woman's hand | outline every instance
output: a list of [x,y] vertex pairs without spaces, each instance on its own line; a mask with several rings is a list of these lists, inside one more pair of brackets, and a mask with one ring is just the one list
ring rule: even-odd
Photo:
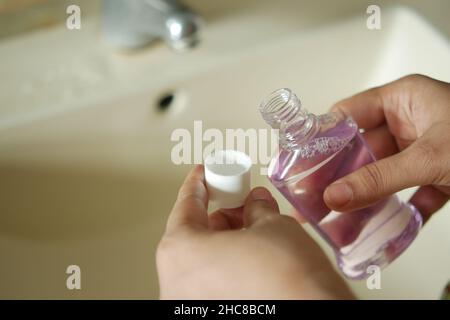
[[336,272],[318,245],[314,242],[294,219],[280,214],[277,203],[267,189],[259,187],[252,190],[243,208],[230,210],[220,210],[208,215],[208,194],[205,186],[202,166],[197,166],[185,180],[169,218],[166,230],[157,250],[157,264],[161,298],[166,299],[343,299],[353,298],[352,294],[344,282]]
[[385,197],[408,187],[421,186],[411,200],[426,220],[449,200],[450,196],[450,84],[419,75],[412,75],[400,79],[386,85],[363,92],[338,103],[333,107],[333,111],[341,111],[353,117],[359,127],[365,129],[364,137],[374,152],[376,157],[380,160],[363,167],[331,184],[325,191],[324,200],[330,208],[339,211],[349,211],[367,206]]

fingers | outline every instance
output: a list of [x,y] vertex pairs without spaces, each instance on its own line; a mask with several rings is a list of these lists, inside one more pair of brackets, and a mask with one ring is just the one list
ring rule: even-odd
[[418,210],[422,214],[423,219],[425,223],[431,216],[433,214],[446,204],[450,197],[449,195],[441,191],[430,185],[424,186],[418,189],[411,199],[410,201]]
[[209,218],[209,228],[212,230],[217,231],[230,230],[231,226],[226,215],[222,212],[218,211],[215,212],[210,214],[208,218]]
[[177,199],[168,219],[167,228],[167,232],[172,232],[181,227],[188,227],[197,229],[206,228],[208,227],[208,221],[207,208],[208,200],[207,191],[204,182],[204,173],[202,165],[198,165],[189,173],[179,191]]
[[420,75],[410,75],[380,87],[371,89],[339,102],[333,107],[333,111],[340,111],[354,119],[360,128],[366,129],[363,135],[377,158],[386,158],[363,167],[330,185],[325,191],[324,199],[328,207],[340,211],[348,211],[364,207],[405,188],[420,185],[435,185],[434,191],[432,187],[422,187],[412,199],[424,213],[424,219],[442,206],[448,199],[448,192],[437,189],[448,184],[449,179],[448,170],[449,149],[444,147],[448,144],[448,124],[445,120],[449,115],[448,107],[449,85]]
[[393,155],[399,151],[397,144],[389,129],[386,125],[384,125],[377,128],[367,131],[362,134],[365,140],[374,154],[376,159],[381,159]]
[[279,212],[278,206],[275,200],[267,189],[260,187],[253,190],[249,195],[246,202],[246,206],[233,209],[220,209],[214,212],[209,215],[209,226],[211,230],[218,231],[241,229],[244,226],[248,227],[261,218],[268,214],[280,213]]
[[369,164],[340,179],[328,186],[324,193],[324,200],[329,208],[339,211],[347,211],[362,208],[374,203],[389,195],[393,194],[403,189],[414,186],[431,184],[433,178],[426,165],[429,162],[421,156],[419,152],[416,152],[416,148],[411,147],[397,154]]
[[275,214],[279,214],[279,210],[278,205],[268,190],[262,187],[258,187],[253,189],[247,198],[243,211],[243,221],[245,227],[249,227],[255,223],[259,220],[271,215]]
[[232,209],[220,209],[214,212],[209,215],[209,228],[216,231],[230,230],[239,229],[243,227],[243,207]]
[[377,87],[360,93],[336,103],[332,108],[332,112],[340,111],[347,115],[352,117],[357,124],[359,128],[372,129],[377,127],[385,123],[385,117],[383,109],[384,105],[383,93],[383,87]]
[[[374,129],[388,122],[393,130],[403,125],[401,124],[410,121],[410,115],[407,107],[412,94],[416,91],[416,87],[420,85],[425,77],[421,76],[407,76],[381,86],[370,89],[343,100],[337,103],[332,107],[332,111],[340,111],[347,115],[352,117],[358,125],[359,128],[366,129]],[[415,124],[407,123],[412,126]]]
[[188,175],[180,189],[178,196],[168,220],[166,231],[168,233],[176,231],[182,227],[186,227],[198,230],[206,229],[219,230],[225,230],[242,228],[244,225],[249,226],[262,217],[267,214],[279,213],[278,205],[267,189],[261,187],[253,189],[248,197],[244,208],[228,209],[221,209],[213,213],[208,217],[207,211],[208,199],[206,187],[204,183],[204,175],[203,166],[199,165],[194,168]]

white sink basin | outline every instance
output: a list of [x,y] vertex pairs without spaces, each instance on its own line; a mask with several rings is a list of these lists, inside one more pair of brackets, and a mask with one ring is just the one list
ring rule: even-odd
[[[449,42],[413,12],[402,8],[384,14],[382,31],[368,31],[363,16],[305,32],[293,30],[282,37],[264,37],[263,23],[243,17],[233,20],[234,28],[241,26],[247,41],[238,42],[233,38],[217,40],[227,32],[227,24],[209,26],[200,48],[182,55],[174,54],[161,45],[134,55],[116,54],[99,41],[95,22],[85,24],[83,33],[73,34],[62,28],[27,36],[0,45],[0,78],[3,88],[0,98],[0,268],[0,297],[47,298],[156,298],[158,293],[154,261],[154,251],[180,184],[190,166],[174,166],[170,159],[172,130],[178,128],[193,129],[193,120],[203,120],[203,128],[266,128],[255,108],[268,92],[280,87],[289,87],[299,94],[308,110],[317,113],[324,112],[336,101],[363,89],[390,81],[408,73],[423,73],[442,80],[450,81]],[[437,298],[450,276],[450,211],[449,205],[428,223],[410,249],[382,273],[382,290],[368,290],[363,282],[350,282],[360,298]],[[65,268],[75,263],[82,268],[82,291],[67,291]],[[163,113],[155,109],[156,101],[166,92],[175,92],[173,106]],[[270,186],[266,178],[259,175],[255,166],[252,184]],[[274,190],[285,212],[289,210],[287,203]],[[400,194],[406,199],[412,192],[407,190]],[[12,62],[21,59],[20,69]]]

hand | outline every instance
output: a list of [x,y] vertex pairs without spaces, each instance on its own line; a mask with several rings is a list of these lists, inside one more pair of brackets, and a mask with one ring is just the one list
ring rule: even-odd
[[228,210],[220,210],[208,215],[208,197],[205,185],[202,166],[197,166],[186,179],[180,190],[177,200],[169,217],[166,230],[157,250],[157,265],[160,287],[160,296],[164,299],[319,299],[352,298],[352,294],[317,244],[313,241],[295,220],[279,213],[278,205],[267,189],[261,187],[253,189],[243,208]]
[[333,107],[333,111],[341,111],[353,117],[359,127],[365,129],[364,137],[378,159],[383,159],[365,166],[333,183],[325,190],[324,200],[329,207],[338,211],[349,211],[367,206],[385,197],[408,187],[421,186],[410,201],[422,214],[425,221],[450,199],[450,84],[419,75],[411,75],[380,87],[363,92],[338,103]]

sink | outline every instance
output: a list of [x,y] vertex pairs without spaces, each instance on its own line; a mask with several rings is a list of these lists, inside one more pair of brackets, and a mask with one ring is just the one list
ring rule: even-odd
[[[171,149],[176,144],[169,139],[175,128],[193,129],[194,120],[203,120],[203,128],[266,128],[255,107],[271,91],[280,87],[289,87],[301,97],[304,105],[313,113],[323,113],[336,101],[354,93],[395,79],[410,73],[422,73],[446,81],[450,80],[449,41],[419,15],[407,8],[396,7],[383,14],[383,30],[371,31],[366,28],[365,16],[344,17],[312,29],[298,30],[292,27],[281,34],[265,32],[270,26],[244,15],[233,20],[234,29],[242,27],[242,41],[223,37],[230,26],[226,20],[207,26],[201,47],[180,56],[161,45],[134,54],[114,52],[100,40],[96,19],[84,23],[83,32],[73,33],[61,27],[16,38],[0,44],[0,79],[3,89],[0,95],[0,255],[0,298],[158,298],[154,253],[178,188],[191,166],[173,164],[170,159]],[[397,260],[382,273],[382,290],[368,290],[363,282],[348,282],[361,299],[437,299],[449,277],[450,263],[450,209],[448,205],[426,225],[413,245]],[[65,270],[69,264],[78,264],[82,271],[82,290],[67,291]],[[274,192],[284,213],[289,211],[289,206],[259,173],[260,165],[253,167],[253,185],[264,185]],[[411,189],[399,194],[405,200],[413,193]],[[330,256],[329,249],[318,239]]]

